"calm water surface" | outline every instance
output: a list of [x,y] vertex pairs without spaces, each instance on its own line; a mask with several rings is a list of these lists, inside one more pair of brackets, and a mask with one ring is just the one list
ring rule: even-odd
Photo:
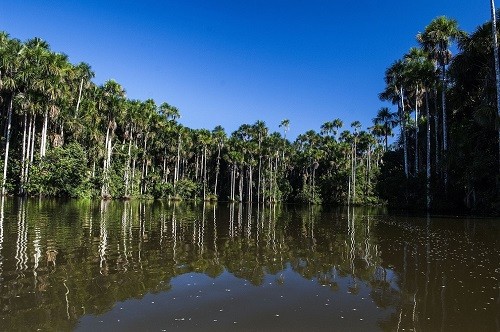
[[318,207],[235,205],[171,204],[164,202],[95,202],[5,199],[0,206],[0,330],[115,331],[229,330],[290,331],[316,330],[336,331],[500,331],[500,219],[486,219],[392,216],[375,209],[349,209],[329,210]]

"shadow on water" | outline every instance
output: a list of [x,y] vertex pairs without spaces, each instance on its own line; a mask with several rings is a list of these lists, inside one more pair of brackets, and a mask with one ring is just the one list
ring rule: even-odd
[[0,215],[0,330],[89,330],[186,329],[210,330],[231,329],[304,330],[387,330],[500,330],[500,222],[492,219],[454,219],[389,215],[381,208],[322,208],[318,206],[223,204],[148,202],[25,200],[1,199]]

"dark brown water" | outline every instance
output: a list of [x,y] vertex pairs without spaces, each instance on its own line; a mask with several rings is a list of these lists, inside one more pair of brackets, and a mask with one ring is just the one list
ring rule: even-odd
[[306,330],[349,331],[500,331],[500,219],[486,219],[392,216],[375,209],[347,209],[329,210],[317,207],[280,206],[272,207],[221,204],[217,205],[125,202],[91,202],[6,199],[0,206],[0,330],[89,331],[161,331],[184,330],[302,331]]

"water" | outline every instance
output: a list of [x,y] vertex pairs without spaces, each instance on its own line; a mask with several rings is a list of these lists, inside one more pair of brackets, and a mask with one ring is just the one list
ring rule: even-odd
[[273,207],[221,204],[217,205],[126,202],[94,202],[5,199],[0,206],[0,330],[89,331],[156,331],[191,330],[208,331],[232,330],[301,331],[305,330],[344,331],[500,331],[500,219],[486,219],[391,216],[381,209],[328,209],[317,207],[280,206]]

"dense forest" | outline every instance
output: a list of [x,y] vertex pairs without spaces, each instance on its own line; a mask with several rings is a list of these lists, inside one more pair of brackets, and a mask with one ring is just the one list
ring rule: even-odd
[[341,119],[335,119],[322,125],[320,134],[312,130],[300,135],[292,144],[286,137],[290,124],[286,119],[281,122],[282,133],[271,133],[263,121],[242,125],[229,136],[220,125],[212,130],[187,128],[178,122],[181,113],[177,108],[165,102],[158,105],[154,100],[131,100],[126,97],[124,88],[112,79],[99,86],[91,82],[94,75],[88,63],[70,64],[66,55],[51,51],[47,43],[37,38],[22,42],[3,33],[0,37],[2,126],[4,130],[3,141],[3,175],[2,190],[4,194],[25,195],[118,198],[142,197],[147,198],[192,199],[271,202],[286,201],[318,203],[324,202],[365,204],[378,202],[374,189],[383,150],[373,133],[361,130],[360,122],[352,122],[350,131],[338,132],[343,125]]
[[[445,17],[438,17],[416,36],[416,47],[389,66],[385,73],[386,88],[380,94],[380,99],[393,105],[397,111],[382,106],[366,131],[357,120],[345,129],[341,119],[333,119],[323,124],[319,133],[312,129],[300,135],[292,142],[286,136],[291,123],[285,118],[280,124],[281,132],[271,132],[263,121],[242,125],[229,135],[220,125],[212,129],[191,129],[179,123],[180,111],[166,102],[159,104],[150,99],[144,101],[128,99],[122,86],[112,79],[99,86],[93,82],[94,74],[87,63],[71,64],[66,55],[52,51],[48,43],[38,38],[22,41],[0,32],[0,96],[2,139],[2,194],[28,196],[127,198],[153,198],[272,202],[293,202],[341,204],[388,204],[392,206],[439,210],[462,208],[474,211],[495,211],[499,202],[499,155],[496,96],[495,64],[491,22],[481,25],[470,35],[460,30],[456,21]],[[392,145],[389,139],[396,131],[398,135]],[[454,56],[450,49],[458,50]]]

